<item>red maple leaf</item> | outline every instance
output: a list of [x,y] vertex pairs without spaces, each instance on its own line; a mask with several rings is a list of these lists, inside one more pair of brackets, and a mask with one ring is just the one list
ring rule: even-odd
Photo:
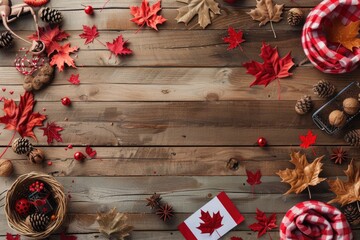
[[[40,39],[45,45],[48,56],[52,54],[57,48],[58,46],[58,42],[59,42],[66,39],[71,35],[68,34],[64,31],[60,30],[59,26],[52,28],[50,26],[46,26],[48,27],[39,28],[39,33]],[[35,41],[39,39],[37,33],[35,33],[27,38]]]
[[15,235],[15,238],[12,234],[8,233],[6,235],[6,240],[20,240],[20,235]]
[[132,50],[125,47],[125,45],[127,42],[126,40],[125,42],[122,35],[120,35],[115,39],[114,38],[113,43],[108,42],[106,43],[108,48],[111,52],[117,56],[120,55],[127,55],[132,54]]
[[223,0],[227,3],[230,4],[234,4],[237,0]]
[[256,212],[256,220],[259,222],[250,225],[249,227],[252,231],[257,232],[258,232],[257,238],[258,236],[258,238],[262,236],[269,230],[273,229],[277,227],[276,222],[276,215],[274,212],[268,219],[265,214],[265,213],[257,209]]
[[219,228],[223,226],[222,221],[223,217],[220,215],[220,211],[216,212],[218,213],[213,213],[213,214],[212,218],[207,210],[207,212],[204,212],[202,209],[201,211],[201,215],[200,219],[204,222],[199,224],[201,225],[197,227],[201,232],[203,234],[209,233],[210,235]]
[[35,7],[39,7],[48,3],[50,1],[48,0],[24,0],[24,4],[25,3],[31,6]]
[[260,56],[264,61],[264,63],[260,63],[255,61],[248,62],[242,65],[247,68],[247,73],[254,75],[257,79],[249,86],[260,85],[265,85],[265,87],[271,82],[277,79],[284,78],[292,75],[293,74],[288,72],[294,64],[293,60],[292,62],[291,51],[284,57],[280,59],[277,48],[273,48],[269,45],[264,42],[263,43]]
[[4,109],[5,115],[2,117],[0,117],[0,123],[6,124],[5,129],[17,131],[21,137],[30,137],[36,140],[38,140],[33,132],[33,128],[36,126],[43,126],[43,122],[46,118],[46,116],[39,113],[33,113],[33,108],[35,103],[33,94],[30,92],[25,92],[24,96],[20,96],[20,101],[18,107],[12,99],[4,99]]
[[306,149],[312,145],[316,143],[317,135],[313,135],[313,132],[310,130],[309,129],[307,135],[300,135],[299,137],[301,142],[300,147]]
[[229,48],[228,46],[227,50],[231,50],[236,48],[238,45],[242,52],[243,51],[242,46],[241,48],[240,44],[246,41],[243,38],[243,33],[240,29],[237,33],[236,30],[234,28],[230,27],[228,29],[228,37],[225,37],[223,38],[224,42],[229,43]]
[[96,155],[98,153],[89,146],[86,146],[86,152],[89,156],[90,158],[94,158]]
[[131,19],[131,21],[142,27],[146,24],[148,26],[156,30],[158,30],[157,28],[157,24],[161,24],[165,22],[166,20],[165,18],[160,15],[156,15],[161,9],[161,2],[160,0],[156,3],[154,4],[150,7],[148,2],[145,0],[143,0],[141,5],[140,7],[136,6],[134,6],[130,7],[131,13],[131,14],[135,17]]
[[70,47],[70,43],[67,43],[67,44],[60,46],[62,45],[58,45],[57,50],[56,48],[57,53],[53,55],[50,64],[52,66],[57,65],[59,72],[62,72],[64,69],[64,65],[66,64],[71,67],[76,68],[76,66],[73,58],[71,58],[69,54],[70,54],[78,50],[78,47]]
[[83,26],[83,33],[79,35],[82,39],[86,39],[84,44],[86,45],[93,42],[99,35],[99,33],[97,28],[94,24],[92,27],[84,25]]
[[60,238],[60,240],[77,240],[77,237],[75,236],[66,236],[65,233],[61,233]]
[[231,237],[230,240],[244,240],[240,237]]
[[262,183],[260,179],[261,179],[262,176],[260,170],[259,170],[254,173],[248,170],[246,170],[246,172],[248,179],[247,177],[247,182],[251,185],[257,185]]
[[64,130],[63,128],[59,126],[54,122],[50,123],[50,125],[48,121],[46,127],[40,128],[40,129],[44,131],[43,136],[47,136],[47,143],[50,144],[52,143],[54,139],[58,142],[62,142],[63,141],[61,137],[60,131]]
[[70,78],[68,79],[68,83],[69,82],[74,85],[78,85],[80,84],[79,75],[80,74],[74,75],[76,74],[71,74]]

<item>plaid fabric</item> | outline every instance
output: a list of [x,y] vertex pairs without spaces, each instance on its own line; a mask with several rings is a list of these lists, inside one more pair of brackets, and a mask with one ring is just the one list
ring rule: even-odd
[[315,201],[305,201],[294,206],[287,212],[280,225],[280,239],[283,240],[349,240],[353,239],[352,232],[345,216],[336,208],[323,202]]
[[328,73],[338,74],[348,72],[354,70],[359,65],[360,57],[360,48],[357,48],[352,52],[337,44],[328,43],[322,30],[322,26],[327,24],[335,18],[339,17],[344,25],[346,25],[352,22],[360,20],[360,0],[324,0],[310,12],[303,27],[302,38],[301,38],[304,51],[309,60],[321,71]]

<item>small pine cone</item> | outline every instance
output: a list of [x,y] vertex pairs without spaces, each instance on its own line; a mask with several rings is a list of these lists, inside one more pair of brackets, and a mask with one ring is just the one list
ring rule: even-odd
[[330,97],[335,94],[336,88],[333,84],[332,84],[329,82],[324,80],[320,80],[317,84],[313,86],[313,88],[314,94],[315,94],[322,98],[326,98]]
[[298,8],[293,8],[289,10],[287,18],[288,24],[292,26],[297,26],[303,23],[304,19],[304,15],[303,11]]
[[342,211],[346,217],[349,223],[354,226],[360,224],[360,212],[358,208],[357,202],[353,202],[353,203],[348,204],[343,207],[342,206]]
[[311,110],[313,106],[313,104],[310,96],[306,95],[299,100],[298,100],[295,106],[295,110],[298,114],[302,115],[305,114]]
[[24,138],[18,138],[14,140],[12,144],[12,148],[14,152],[20,155],[25,154],[27,155],[29,153],[33,150],[33,147],[29,140]]
[[45,231],[48,226],[50,221],[49,217],[42,213],[36,213],[29,215],[26,219],[26,224],[33,229],[33,230],[37,232],[41,232]]
[[0,36],[0,48],[4,48],[9,47],[11,46],[13,41],[13,37],[11,33],[8,31],[1,33]]
[[42,20],[43,21],[47,23],[53,24],[57,24],[62,22],[63,18],[63,17],[60,11],[56,10],[57,9],[52,9],[48,7],[44,7],[39,10],[39,16]]
[[28,157],[29,161],[35,164],[39,164],[43,162],[45,160],[45,156],[44,152],[40,149],[34,149],[29,153]]
[[360,129],[355,129],[357,130],[353,130],[347,133],[344,138],[346,142],[352,146],[359,147],[360,147]]

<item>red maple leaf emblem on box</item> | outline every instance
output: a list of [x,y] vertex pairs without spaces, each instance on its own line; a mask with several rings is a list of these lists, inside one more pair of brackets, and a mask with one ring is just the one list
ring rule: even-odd
[[211,217],[209,212],[208,211],[204,212],[205,211],[201,210],[201,215],[200,219],[204,222],[199,224],[201,225],[197,227],[201,232],[202,234],[206,234],[209,233],[210,235],[214,234],[212,233],[224,225],[222,223],[223,216],[220,215],[220,211],[216,212],[218,213],[213,213],[213,216]]

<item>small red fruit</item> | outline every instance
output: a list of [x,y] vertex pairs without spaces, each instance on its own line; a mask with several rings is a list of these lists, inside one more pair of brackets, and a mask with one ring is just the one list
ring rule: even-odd
[[86,6],[84,10],[87,15],[93,15],[94,11],[93,7],[89,5],[87,6]]
[[27,199],[23,198],[24,199],[17,200],[15,205],[15,209],[17,213],[23,216],[27,215],[29,213],[30,209],[30,203]]
[[81,152],[76,152],[74,155],[75,160],[80,161],[84,160],[85,159],[85,155]]
[[265,138],[261,137],[257,140],[257,144],[261,147],[265,147],[267,144],[267,140]]
[[65,97],[61,99],[62,104],[65,106],[70,106],[71,105],[71,101],[70,98],[66,97]]

